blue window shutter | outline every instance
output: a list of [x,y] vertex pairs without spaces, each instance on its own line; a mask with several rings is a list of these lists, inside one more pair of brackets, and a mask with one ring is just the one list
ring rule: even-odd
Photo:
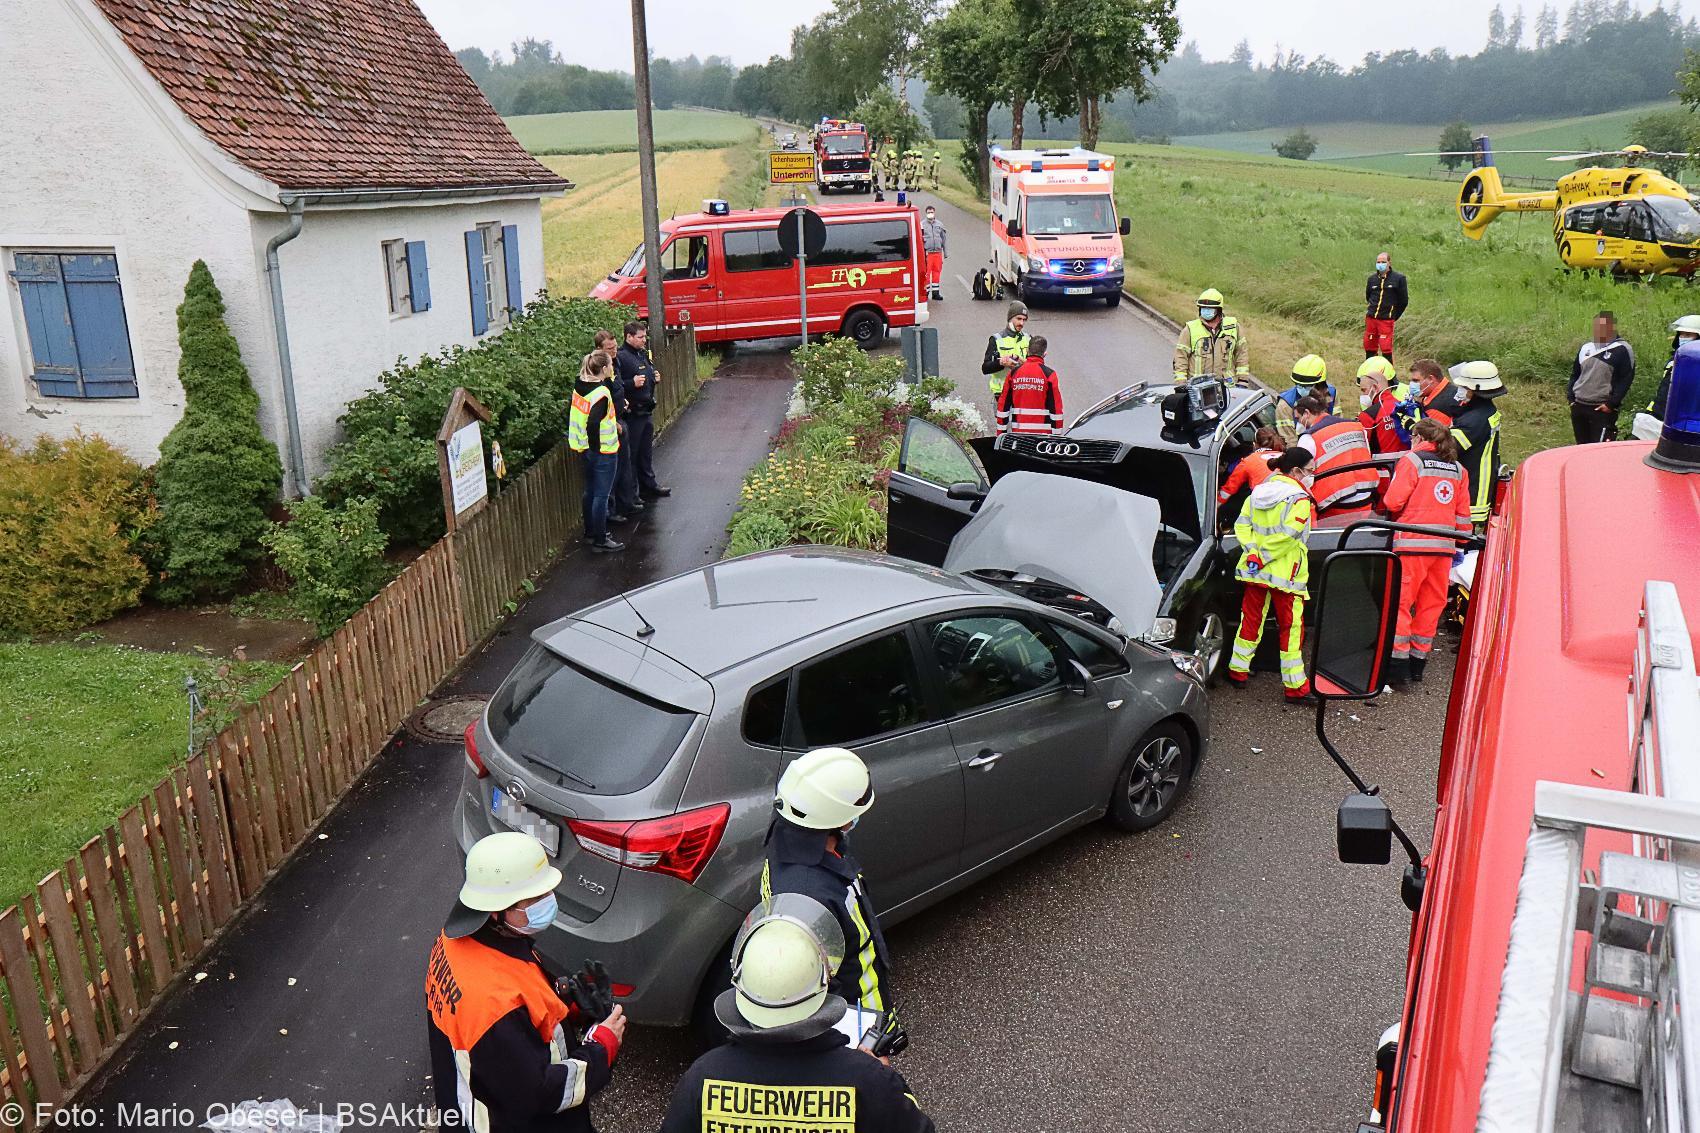
[[19,253],[15,258],[16,269],[11,274],[19,288],[33,364],[32,375],[43,395],[77,397],[82,395],[75,339],[57,255]]
[[521,287],[518,229],[516,225],[504,225],[502,231],[503,256],[506,272],[507,298],[509,307],[516,316],[524,310],[526,304]]
[[426,247],[425,241],[408,241],[405,246],[406,258],[409,277],[411,310],[416,313],[429,311],[431,304]]
[[66,297],[83,380],[83,396],[93,398],[118,398],[139,396],[115,257],[110,255],[66,255],[62,257]]
[[488,329],[485,286],[483,275],[483,239],[479,230],[473,229],[464,234],[471,305],[472,327],[475,336],[485,334]]

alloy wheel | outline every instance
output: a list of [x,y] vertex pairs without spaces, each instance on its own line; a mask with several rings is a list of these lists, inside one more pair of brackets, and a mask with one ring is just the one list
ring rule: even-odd
[[1128,798],[1133,812],[1142,819],[1148,819],[1166,810],[1176,798],[1181,784],[1182,751],[1178,742],[1170,736],[1160,735],[1151,739],[1136,757],[1128,779]]

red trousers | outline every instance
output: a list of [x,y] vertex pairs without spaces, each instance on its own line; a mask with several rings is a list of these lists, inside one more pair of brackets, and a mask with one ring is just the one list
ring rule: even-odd
[[1394,344],[1395,321],[1391,319],[1381,319],[1366,317],[1363,341],[1363,348],[1366,353],[1378,353],[1391,356]]
[[1401,554],[1401,575],[1393,658],[1426,659],[1432,647],[1434,635],[1446,602],[1451,558],[1445,554]]
[[935,286],[940,284],[942,276],[942,268],[944,255],[942,251],[931,251],[926,253],[927,271],[928,275],[927,280],[929,286]]
[[1308,694],[1310,687],[1304,668],[1302,647],[1304,596],[1253,583],[1245,583],[1240,624],[1234,641],[1229,666],[1230,673],[1244,675],[1249,673],[1252,660],[1262,635],[1269,606],[1273,604],[1278,628],[1280,667],[1283,684],[1293,695]]

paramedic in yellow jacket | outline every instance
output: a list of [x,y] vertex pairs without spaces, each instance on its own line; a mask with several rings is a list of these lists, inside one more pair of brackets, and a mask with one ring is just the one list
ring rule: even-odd
[[1175,347],[1173,367],[1174,379],[1179,382],[1205,374],[1215,374],[1232,380],[1250,376],[1247,350],[1238,318],[1224,314],[1222,295],[1216,288],[1209,288],[1199,294],[1197,301],[1199,317],[1183,326]]

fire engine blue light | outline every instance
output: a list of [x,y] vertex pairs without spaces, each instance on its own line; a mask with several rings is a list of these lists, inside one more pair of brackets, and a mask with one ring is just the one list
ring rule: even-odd
[[1087,166],[1088,171],[1098,171],[1100,167],[1099,159],[1088,159]]
[[1681,346],[1677,353],[1668,402],[1663,433],[1668,436],[1674,433],[1681,444],[1700,445],[1700,342],[1689,342]]
[[1031,168],[1034,173],[1043,172],[1043,165],[1042,161],[1035,159],[1032,163]]

